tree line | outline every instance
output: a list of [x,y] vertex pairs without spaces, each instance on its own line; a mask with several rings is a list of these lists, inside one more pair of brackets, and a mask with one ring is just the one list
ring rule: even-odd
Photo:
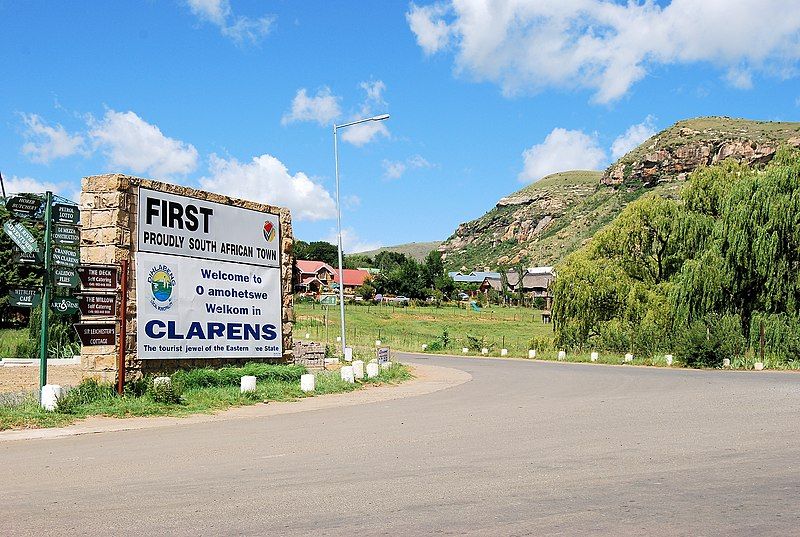
[[651,355],[660,352],[676,353],[691,365],[719,365],[723,360],[760,352],[763,328],[766,352],[778,360],[800,360],[800,151],[782,148],[765,168],[752,168],[730,161],[694,171],[677,199],[647,195],[630,204],[614,221],[596,235],[587,246],[570,256],[558,267],[558,277],[554,285],[554,319],[557,344],[568,348],[597,349]]

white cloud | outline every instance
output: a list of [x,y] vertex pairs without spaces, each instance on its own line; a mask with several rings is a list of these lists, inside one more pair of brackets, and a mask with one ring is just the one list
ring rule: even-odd
[[430,55],[445,47],[450,37],[451,29],[445,21],[440,18],[448,11],[444,5],[417,6],[412,4],[411,9],[406,15],[407,21],[412,31],[416,37],[418,45],[422,48],[425,53]]
[[26,128],[23,135],[27,142],[22,146],[22,153],[26,155],[34,162],[46,164],[56,159],[78,154],[87,154],[84,137],[78,134],[70,135],[61,124],[53,126],[47,125],[38,114],[22,114],[22,118]]
[[[381,247],[383,243],[366,241],[361,239],[352,227],[347,227],[342,229],[342,249],[345,254],[350,254],[373,250]],[[330,228],[328,236],[324,240],[334,245],[338,244],[337,232],[336,228]]]
[[406,159],[405,162],[401,161],[393,161],[385,159],[381,162],[384,169],[384,177],[387,179],[399,179],[408,169],[430,168],[435,166],[423,157],[417,154]]
[[[359,147],[369,143],[380,136],[388,138],[390,135],[389,131],[385,124],[385,121],[371,121],[348,127],[343,130],[341,137],[344,142],[347,142]],[[383,93],[387,87],[381,80],[376,81],[360,83],[360,87],[365,91],[366,97],[360,108],[359,113],[351,118],[354,120],[369,117],[377,114],[376,110],[385,110],[386,103],[383,98]]]
[[346,195],[343,199],[343,204],[345,208],[350,209],[355,209],[361,206],[362,201],[360,197],[356,195]]
[[192,13],[203,21],[208,22],[218,27],[222,35],[233,40],[237,45],[250,44],[256,44],[270,32],[275,21],[275,17],[271,15],[254,18],[235,15],[228,0],[186,0]]
[[212,154],[210,158],[210,177],[205,177],[200,180],[201,188],[231,196],[289,208],[292,212],[294,218],[302,220],[318,220],[332,218],[336,215],[334,200],[323,186],[311,180],[306,174],[299,172],[292,175],[281,161],[273,156],[265,154],[253,158],[249,163],[241,163],[233,158],[227,160]]
[[796,76],[800,52],[800,9],[788,9],[785,0],[675,0],[663,7],[652,1],[618,3],[605,0],[570,0],[548,1],[510,0],[503,2],[453,0],[425,7],[412,6],[406,16],[409,25],[423,51],[429,55],[452,46],[455,54],[456,71],[482,81],[486,80],[498,83],[506,95],[549,88],[590,88],[596,101],[605,103],[621,98],[652,66],[704,62],[726,71],[730,82],[739,87],[748,87],[753,70],[785,77]]
[[195,170],[197,166],[198,153],[193,145],[165,136],[157,126],[148,123],[132,111],[122,112],[108,110],[102,121],[89,120],[90,129],[89,134],[96,147],[102,148],[110,166],[129,169],[136,173],[145,173],[158,177],[166,177],[174,175],[184,175]]
[[413,168],[430,168],[434,166],[419,154],[411,156],[407,160],[409,166]]
[[324,87],[317,91],[315,96],[309,97],[305,88],[299,89],[292,101],[291,110],[283,115],[281,122],[284,125],[294,122],[301,121],[315,121],[321,125],[329,125],[333,120],[341,115],[341,111],[339,103],[340,98],[331,94],[330,88]]
[[747,69],[742,69],[733,67],[728,70],[726,76],[726,80],[735,88],[744,90],[753,88],[752,73]]
[[398,179],[404,174],[406,170],[406,164],[400,161],[392,161],[385,159],[381,162],[384,169],[384,177],[388,179]]
[[599,146],[596,138],[588,135],[578,130],[568,130],[561,128],[555,128],[550,132],[542,143],[533,146],[523,152],[524,166],[518,177],[521,182],[534,182],[549,174],[561,171],[580,169],[584,170],[588,169],[592,170],[601,168],[606,159],[605,153]]
[[62,194],[65,190],[65,185],[45,181],[41,181],[31,177],[20,177],[12,175],[11,177],[3,177],[4,188],[7,195],[21,193],[43,193],[47,191],[51,191],[57,194]]
[[656,133],[653,116],[648,115],[642,123],[636,124],[631,126],[621,135],[614,140],[611,147],[612,160],[616,160],[638,146]]

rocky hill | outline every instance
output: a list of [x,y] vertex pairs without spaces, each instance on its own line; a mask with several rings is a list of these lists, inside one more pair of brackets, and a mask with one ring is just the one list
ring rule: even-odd
[[690,172],[699,166],[711,165],[728,158],[755,165],[768,162],[782,143],[800,147],[800,123],[765,122],[719,117],[708,117],[681,121],[652,137],[613,164],[605,171],[570,171],[550,175],[500,200],[492,210],[475,220],[462,224],[439,248],[449,269],[496,267],[503,265],[553,265],[581,246],[610,221],[629,203],[646,192],[655,192],[667,196],[676,196]]

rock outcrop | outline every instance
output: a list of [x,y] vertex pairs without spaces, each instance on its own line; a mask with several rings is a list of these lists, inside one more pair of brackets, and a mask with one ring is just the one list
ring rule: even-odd
[[529,265],[553,265],[584,244],[600,229],[609,222],[629,203],[646,191],[674,196],[693,170],[731,158],[749,165],[764,164],[771,160],[781,145],[800,147],[800,123],[764,122],[718,117],[707,117],[682,121],[655,135],[613,164],[604,172],[563,172],[549,176],[513,194],[499,200],[494,208],[476,220],[461,224],[452,236],[439,247],[447,266],[452,269],[493,267],[522,263]]
[[611,186],[624,185],[651,187],[661,182],[684,181],[695,168],[709,166],[731,158],[748,165],[759,165],[768,163],[782,144],[800,147],[800,134],[797,123],[761,122],[727,118],[708,117],[682,121],[652,137],[608,168],[601,179],[602,184]]

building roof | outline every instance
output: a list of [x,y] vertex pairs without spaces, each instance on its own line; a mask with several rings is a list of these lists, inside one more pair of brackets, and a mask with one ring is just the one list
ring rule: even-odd
[[460,272],[449,272],[448,274],[455,282],[466,283],[482,283],[486,278],[493,279],[500,279],[500,272],[474,271],[467,274]]
[[[344,281],[344,287],[352,286],[357,287],[363,285],[366,280],[370,278],[370,273],[364,270],[354,269],[343,269]],[[338,270],[334,270],[334,281],[338,284],[340,280]]]
[[[542,288],[547,289],[555,276],[552,267],[538,267],[535,269],[527,269],[522,278],[522,283],[523,289]],[[515,288],[519,283],[519,273],[510,270],[507,274],[507,282],[510,287]]]
[[296,265],[299,271],[304,274],[317,274],[323,267],[331,273],[335,273],[334,269],[329,265],[325,262],[309,260],[300,260],[296,260]]

